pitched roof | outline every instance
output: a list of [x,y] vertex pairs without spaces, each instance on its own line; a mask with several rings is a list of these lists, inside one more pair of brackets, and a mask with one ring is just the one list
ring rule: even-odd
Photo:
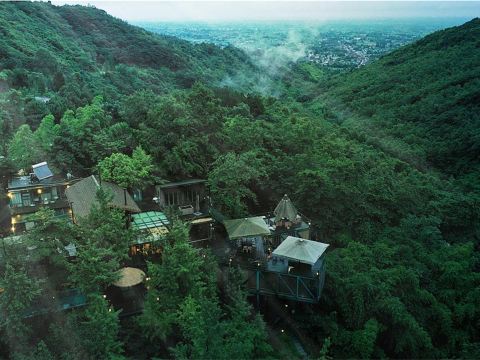
[[300,238],[289,236],[273,251],[273,255],[290,259],[304,263],[312,265],[320,258],[325,251],[329,245],[311,240],[307,240]]
[[142,211],[140,209],[131,196],[126,190],[115,184],[103,181],[100,183],[94,175],[88,177],[83,179],[66,189],[65,193],[72,207],[73,215],[77,218],[83,218],[88,216],[94,204],[98,204],[98,201],[96,197],[97,190],[101,188],[113,196],[109,204],[112,207],[135,213]]
[[242,237],[247,237],[263,235],[270,235],[270,231],[263,217],[259,216],[259,217],[244,218],[240,219],[226,220],[225,219],[223,223],[226,229],[230,239],[234,239]]
[[289,198],[287,194],[286,193],[277,206],[274,211],[275,217],[275,221],[279,221],[283,219],[287,219],[293,222],[294,221],[296,220],[298,213],[297,209],[295,207]]

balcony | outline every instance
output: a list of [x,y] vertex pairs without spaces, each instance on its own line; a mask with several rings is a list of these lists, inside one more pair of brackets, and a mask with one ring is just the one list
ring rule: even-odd
[[57,209],[68,208],[69,204],[65,196],[57,199],[53,199],[49,201],[34,200],[30,205],[25,206],[21,204],[17,205],[10,205],[11,215],[19,215],[32,213],[36,212],[42,208],[46,207],[52,209]]

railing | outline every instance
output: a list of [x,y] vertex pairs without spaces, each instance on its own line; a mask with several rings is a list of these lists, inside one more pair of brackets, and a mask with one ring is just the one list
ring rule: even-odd
[[56,209],[61,208],[68,208],[69,206],[67,199],[62,197],[55,200],[51,200],[47,202],[37,201],[32,202],[30,205],[10,205],[11,210],[14,215],[21,214],[30,213],[38,211],[40,208],[45,207]]
[[254,294],[273,295],[297,301],[315,303],[319,301],[323,286],[324,273],[321,273],[317,276],[311,277],[273,272],[259,268],[256,270],[248,270],[249,274],[247,282],[247,286],[250,293]]

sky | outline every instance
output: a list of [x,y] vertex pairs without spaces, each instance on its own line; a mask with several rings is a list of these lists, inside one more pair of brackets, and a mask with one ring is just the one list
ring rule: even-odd
[[247,1],[145,1],[123,1],[119,0],[105,1],[62,1],[52,0],[54,5],[73,4],[91,5],[104,10],[116,17],[130,22],[143,21],[234,21],[257,20],[267,21],[284,20],[298,20],[319,21],[343,19],[396,18],[433,17],[452,17],[467,18],[480,17],[480,1],[390,1]]

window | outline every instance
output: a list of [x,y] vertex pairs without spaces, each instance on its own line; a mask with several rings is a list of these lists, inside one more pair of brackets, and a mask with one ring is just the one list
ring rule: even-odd
[[133,191],[133,195],[134,201],[142,201],[142,194],[141,190],[137,189],[134,189]]
[[57,187],[52,187],[51,190],[51,195],[53,200],[57,200],[59,198],[58,194]]
[[10,203],[12,207],[21,207],[22,205],[22,198],[20,193],[16,192],[17,193],[11,193],[10,199],[11,197]]
[[176,191],[174,191],[166,194],[167,196],[167,204],[170,206],[180,204],[180,193]]
[[43,192],[41,195],[41,202],[44,204],[49,204],[52,199],[51,193],[49,192]]
[[34,205],[31,200],[30,193],[28,192],[26,192],[21,194],[22,202],[23,206],[30,206]]

